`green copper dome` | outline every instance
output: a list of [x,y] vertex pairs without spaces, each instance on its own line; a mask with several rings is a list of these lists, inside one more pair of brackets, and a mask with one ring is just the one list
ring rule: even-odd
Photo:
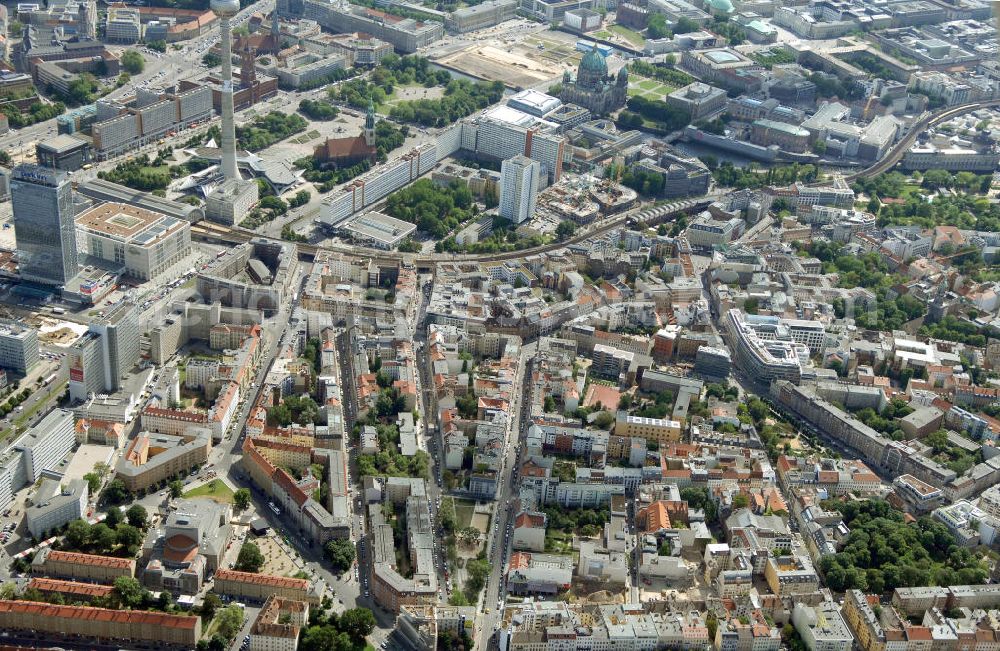
[[713,11],[728,14],[733,13],[735,9],[734,6],[730,0],[707,0],[708,4]]
[[595,47],[585,54],[580,63],[579,68],[580,72],[587,72],[602,76],[606,76],[608,72],[606,61],[599,51]]

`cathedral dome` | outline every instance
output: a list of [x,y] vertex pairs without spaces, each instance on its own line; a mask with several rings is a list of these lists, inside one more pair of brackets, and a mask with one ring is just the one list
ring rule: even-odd
[[579,68],[580,73],[587,72],[594,76],[600,75],[602,78],[608,74],[607,65],[605,59],[595,47],[585,54],[580,63]]
[[708,0],[708,4],[711,10],[725,14],[733,13],[735,10],[734,6],[730,0]]

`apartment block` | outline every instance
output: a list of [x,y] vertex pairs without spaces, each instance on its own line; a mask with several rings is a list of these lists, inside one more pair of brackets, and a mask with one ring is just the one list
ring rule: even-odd
[[319,595],[311,582],[305,579],[264,574],[252,573],[221,568],[215,572],[213,590],[217,593],[242,601],[261,603],[273,595],[285,599],[310,603],[315,605],[319,603]]
[[113,583],[116,578],[123,576],[135,577],[136,561],[131,559],[62,551],[43,548],[35,555],[31,565],[31,573],[47,576],[106,583]]
[[0,628],[6,631],[25,631],[55,640],[65,640],[67,636],[112,640],[124,645],[153,643],[170,647],[194,648],[201,635],[201,616],[174,615],[152,611],[130,610],[115,610],[82,606],[57,605],[27,601],[0,601]]
[[618,412],[614,427],[614,435],[633,438],[638,437],[663,443],[676,442],[680,440],[682,432],[682,425],[680,421],[665,419],[649,418],[629,415],[625,412]]

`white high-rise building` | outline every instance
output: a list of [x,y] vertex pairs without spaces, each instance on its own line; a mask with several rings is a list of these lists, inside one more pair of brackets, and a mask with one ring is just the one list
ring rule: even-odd
[[15,450],[20,450],[24,455],[27,482],[34,482],[40,477],[43,470],[54,470],[72,449],[76,441],[73,412],[57,408],[50,412],[12,444]]
[[499,210],[500,216],[509,219],[515,224],[519,224],[531,219],[535,212],[541,165],[536,161],[523,155],[518,155],[503,162],[501,173]]

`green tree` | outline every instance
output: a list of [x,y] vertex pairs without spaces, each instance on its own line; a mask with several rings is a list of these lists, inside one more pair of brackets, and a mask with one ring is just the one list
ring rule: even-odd
[[112,594],[114,598],[123,608],[130,609],[136,609],[142,604],[147,591],[136,579],[130,576],[120,576],[115,579]]
[[88,484],[88,490],[91,495],[96,494],[100,488],[101,484],[101,478],[94,472],[84,474],[83,478]]
[[325,121],[335,119],[339,114],[339,110],[327,101],[320,101],[304,99],[299,102],[298,111],[315,121]]
[[116,506],[108,509],[103,523],[112,529],[116,529],[119,524],[123,521],[123,515],[121,510]]
[[105,487],[104,497],[108,504],[120,504],[128,500],[130,496],[129,492],[123,481],[119,479],[114,479]]
[[335,571],[342,572],[350,568],[354,563],[356,556],[356,552],[355,547],[352,541],[348,539],[338,539],[329,541],[324,547],[324,554],[332,565]]
[[650,13],[647,24],[647,36],[652,39],[670,38],[673,34],[667,24],[666,17],[660,13]]
[[121,523],[115,531],[117,543],[133,554],[137,551],[143,540],[143,535],[140,529],[132,525],[125,523]]
[[65,541],[71,549],[78,550],[84,549],[88,543],[90,538],[90,525],[86,520],[78,519],[69,523],[65,537]]
[[557,240],[561,241],[570,237],[575,233],[576,227],[575,222],[568,220],[563,220],[557,225],[555,232]]
[[248,488],[239,488],[234,494],[234,505],[239,511],[243,511],[249,508],[251,501],[251,494]]
[[179,498],[183,494],[184,486],[183,482],[180,480],[173,480],[168,485],[170,496],[173,498]]
[[676,22],[673,28],[673,34],[684,34],[697,31],[702,28],[697,22],[682,15]]
[[241,571],[257,573],[260,569],[265,564],[265,559],[258,546],[252,542],[248,542],[243,544],[239,552],[234,569]]
[[149,523],[148,514],[145,508],[139,504],[133,504],[126,512],[126,519],[130,525],[140,530],[145,530],[148,526]]
[[747,495],[743,494],[739,494],[733,498],[732,502],[733,510],[738,509],[747,508],[749,505],[749,499]]
[[129,49],[125,51],[121,57],[120,62],[123,69],[131,75],[137,75],[143,72],[145,63],[144,59],[138,51]]
[[951,187],[953,183],[953,177],[948,171],[940,169],[931,169],[924,173],[921,185],[928,188],[934,189]]
[[241,629],[244,617],[242,609],[236,605],[230,605],[221,611],[218,615],[218,632],[226,641],[232,640]]
[[62,97],[68,104],[76,106],[92,103],[98,90],[98,85],[93,75],[89,73],[82,73],[68,85],[67,92]]
[[480,541],[482,534],[476,527],[464,527],[458,533],[458,537],[467,544],[474,545]]
[[319,626],[310,626],[305,632],[299,645],[299,651],[350,651],[353,647],[350,637],[345,633],[338,631],[333,625],[321,625]]
[[372,633],[376,625],[376,621],[373,614],[370,610],[363,608],[355,608],[345,611],[339,618],[339,629],[348,635],[358,644],[362,644],[365,638]]
[[221,599],[215,592],[208,592],[206,594],[201,607],[200,612],[203,618],[207,621],[212,619],[218,609],[223,604]]
[[475,559],[477,560],[468,561],[466,567],[468,576],[466,585],[467,597],[471,594],[477,594],[485,586],[486,580],[492,568],[488,561],[484,559]]
[[117,541],[115,531],[103,523],[99,523],[92,526],[89,533],[89,545],[99,553],[106,553],[113,549]]
[[596,427],[607,430],[609,430],[614,423],[615,417],[610,411],[603,411],[595,416],[593,423]]

